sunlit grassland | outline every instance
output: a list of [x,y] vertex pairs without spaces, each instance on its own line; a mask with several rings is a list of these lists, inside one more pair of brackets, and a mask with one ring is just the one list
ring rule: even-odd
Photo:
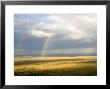
[[15,56],[14,67],[14,75],[17,76],[96,76],[97,74],[97,65],[96,56],[80,56],[68,57],[70,56],[66,57],[43,57],[27,56]]

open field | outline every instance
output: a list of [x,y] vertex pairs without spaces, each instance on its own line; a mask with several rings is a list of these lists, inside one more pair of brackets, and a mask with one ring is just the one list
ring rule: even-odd
[[68,57],[70,56],[66,57],[43,57],[27,56],[15,56],[14,67],[14,75],[17,76],[96,76],[97,74],[97,65],[96,56],[80,56]]

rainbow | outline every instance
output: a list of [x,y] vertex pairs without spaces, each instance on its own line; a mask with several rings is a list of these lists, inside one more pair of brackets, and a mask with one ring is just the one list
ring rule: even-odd
[[[51,39],[53,35],[53,34],[50,36],[48,36],[44,44],[43,48],[41,52],[41,56],[45,56],[45,53],[48,46],[48,44]],[[49,32],[52,33],[54,31],[52,30]]]
[[48,45],[49,41],[51,38],[52,37],[48,37],[45,42],[41,53],[41,56],[45,56],[46,49]]

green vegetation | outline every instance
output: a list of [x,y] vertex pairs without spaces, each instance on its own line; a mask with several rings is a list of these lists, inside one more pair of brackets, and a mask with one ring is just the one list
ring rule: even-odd
[[17,76],[96,76],[97,74],[97,67],[96,56],[84,56],[68,57],[42,57],[26,56],[15,56],[14,69],[14,75]]

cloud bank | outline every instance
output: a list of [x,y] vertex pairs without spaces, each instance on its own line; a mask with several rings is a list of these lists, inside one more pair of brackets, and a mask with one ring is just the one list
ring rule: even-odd
[[[15,14],[14,19],[14,39],[15,51],[15,55],[20,54],[29,55],[35,55],[39,54],[39,56],[41,52],[47,39],[50,38],[46,49],[46,53],[45,54],[50,52],[52,54],[65,53],[67,49],[68,51],[68,54],[75,54],[75,52],[71,51],[68,50],[72,49],[79,50],[78,52],[76,53],[83,53],[83,51],[82,51],[78,49],[85,49],[86,51],[86,53],[96,53],[97,45],[97,15],[93,13],[94,14]],[[88,49],[91,49],[91,51],[89,50],[88,52]],[[57,52],[55,51],[53,50],[57,50]],[[63,52],[61,51],[59,50],[63,50]]]

